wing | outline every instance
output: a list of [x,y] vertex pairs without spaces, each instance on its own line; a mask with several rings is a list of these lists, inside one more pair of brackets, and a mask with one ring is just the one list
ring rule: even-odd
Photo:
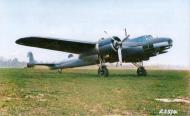
[[64,39],[64,40],[53,38],[37,37],[24,37],[26,38],[21,38],[16,41],[17,44],[28,46],[42,48],[53,50],[67,52],[74,53],[78,54],[83,53],[89,50],[91,50],[95,48],[96,43],[88,42],[77,41],[67,40]]

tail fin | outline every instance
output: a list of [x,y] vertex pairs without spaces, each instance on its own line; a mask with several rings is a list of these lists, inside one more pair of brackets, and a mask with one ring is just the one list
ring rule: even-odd
[[28,52],[27,56],[29,59],[29,64],[33,64],[37,62],[34,60],[33,53],[32,52]]
[[27,63],[27,67],[30,68],[34,67],[34,64],[37,62],[34,60],[33,53],[32,52],[28,52],[27,57],[29,58],[29,62]]

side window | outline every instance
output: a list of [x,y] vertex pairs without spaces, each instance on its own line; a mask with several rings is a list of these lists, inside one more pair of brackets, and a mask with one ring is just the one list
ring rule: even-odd
[[133,42],[138,42],[138,43],[142,41],[142,38],[136,38],[131,41]]
[[146,41],[146,38],[142,37],[144,38],[140,38],[139,41],[140,42],[142,43]]
[[152,36],[150,35],[146,37],[146,41],[148,41],[152,39]]
[[140,43],[138,42],[141,42],[141,38],[137,38],[136,41],[136,42]]
[[141,43],[143,38],[139,38],[139,41],[137,41]]

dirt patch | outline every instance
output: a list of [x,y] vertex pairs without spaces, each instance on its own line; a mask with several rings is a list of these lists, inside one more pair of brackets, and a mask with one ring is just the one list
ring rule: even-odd
[[21,99],[17,97],[18,98],[14,97],[3,97],[3,101],[7,102],[17,100],[17,101]]
[[167,103],[185,103],[190,104],[190,100],[184,99],[172,99],[166,98],[158,99],[158,98],[154,100]]
[[38,101],[42,101],[43,102],[48,100],[44,98],[46,96],[43,94],[37,94],[39,95],[34,96],[36,95],[26,95],[25,98],[28,99],[34,99]]

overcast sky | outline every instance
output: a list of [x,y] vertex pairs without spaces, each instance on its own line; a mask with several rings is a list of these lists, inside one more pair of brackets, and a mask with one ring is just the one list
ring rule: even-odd
[[[150,34],[155,37],[169,37],[173,39],[174,45],[172,49],[170,49],[168,53],[151,58],[148,64],[164,64],[175,65],[190,66],[190,1],[188,0],[138,0],[90,0],[70,0],[66,1],[62,0],[0,0],[0,56],[7,58],[17,57],[22,61],[27,61],[26,55],[28,51],[32,51],[37,60],[42,61],[60,61],[66,58],[67,53],[55,51],[16,45],[14,41],[21,37],[32,36],[45,36],[63,38],[76,40],[95,41],[102,37],[106,37],[114,35],[124,38],[124,33],[123,29],[126,27],[128,32],[131,36],[131,38],[143,35]],[[103,34],[105,29],[108,33],[108,35]]]

